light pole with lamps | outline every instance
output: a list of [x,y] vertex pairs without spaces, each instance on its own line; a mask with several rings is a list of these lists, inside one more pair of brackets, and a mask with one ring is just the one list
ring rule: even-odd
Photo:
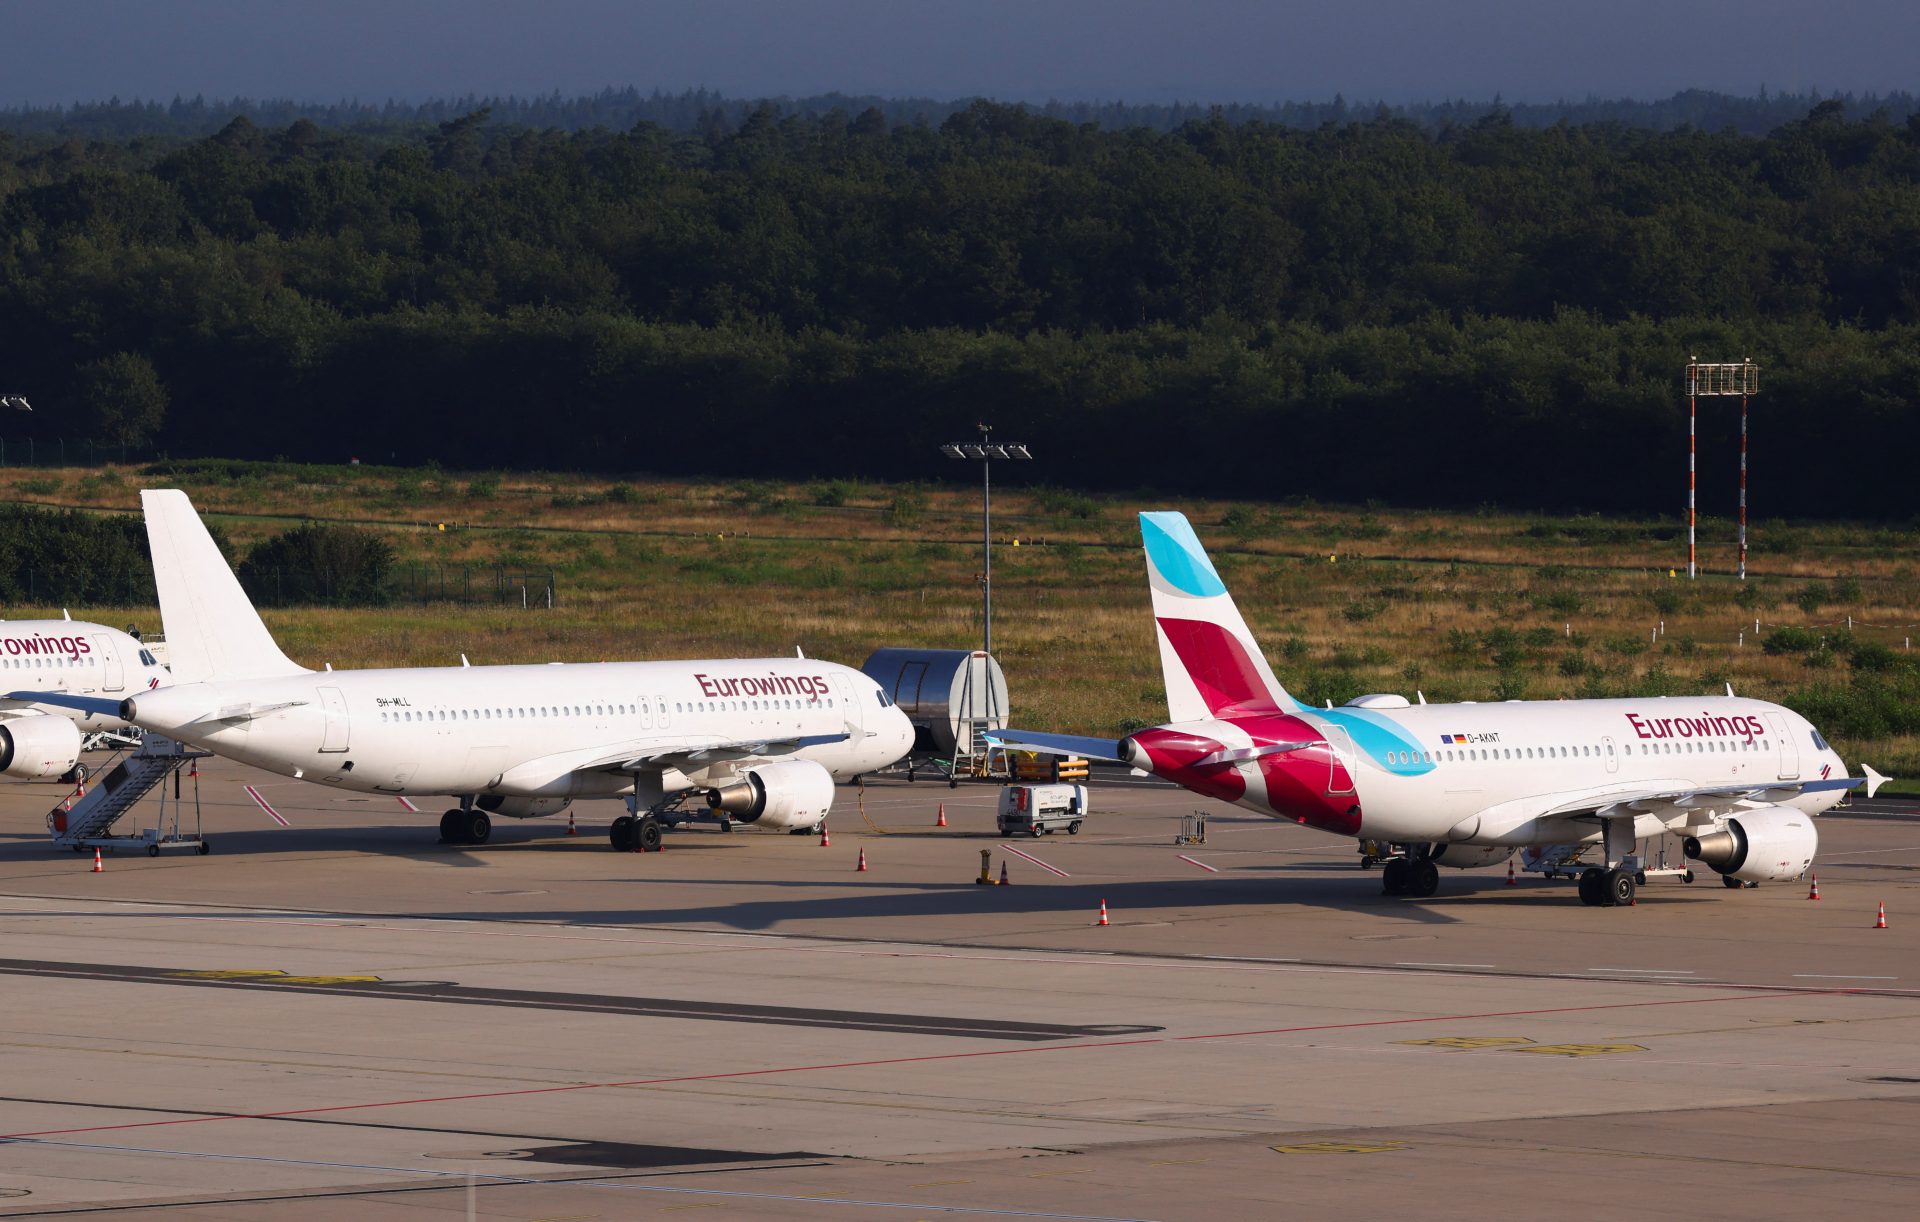
[[978,427],[981,439],[978,443],[957,443],[941,445],[941,452],[950,459],[979,460],[982,464],[983,490],[983,569],[981,579],[983,599],[983,652],[992,655],[991,620],[992,605],[991,596],[990,476],[991,464],[995,459],[1031,460],[1033,456],[1025,445],[991,443],[991,426],[982,422]]

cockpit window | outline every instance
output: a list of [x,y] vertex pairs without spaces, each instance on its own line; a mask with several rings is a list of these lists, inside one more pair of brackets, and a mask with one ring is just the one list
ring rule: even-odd
[[1816,748],[1823,751],[1830,749],[1829,744],[1817,730],[1810,730],[1812,741]]
[[157,660],[148,650],[142,649],[139,652],[139,658],[142,664],[149,666],[158,666]]
[[886,693],[883,689],[876,688],[876,696],[880,707],[884,708],[891,707],[892,703]]

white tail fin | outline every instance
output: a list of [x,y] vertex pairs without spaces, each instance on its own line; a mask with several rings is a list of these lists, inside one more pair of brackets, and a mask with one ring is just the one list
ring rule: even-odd
[[247,679],[309,673],[282,654],[185,494],[179,490],[143,490],[141,494],[171,669],[177,683],[230,679]]
[[1171,721],[1182,722],[1229,714],[1292,709],[1295,705],[1273,674],[1245,622],[1184,515],[1177,512],[1140,513],[1140,521]]

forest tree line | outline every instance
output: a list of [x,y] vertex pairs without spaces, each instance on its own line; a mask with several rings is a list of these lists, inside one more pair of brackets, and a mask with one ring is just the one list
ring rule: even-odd
[[[272,130],[238,117],[207,139],[61,140],[0,132],[0,389],[29,395],[37,411],[0,422],[0,435],[81,436],[176,454],[780,475],[946,476],[933,449],[983,419],[1040,449],[1051,484],[1410,503],[1653,511],[1679,508],[1687,426],[1680,373],[1689,355],[1762,364],[1754,421],[1756,513],[1909,517],[1916,507],[1908,482],[1872,463],[1920,443],[1920,124],[1825,103],[1765,136],[1596,124],[1527,128],[1505,111],[1433,129],[1388,114],[1305,129],[1214,114],[1170,130],[1105,128],[979,102],[935,125],[893,123],[879,109],[802,116],[764,107],[693,132],[495,126],[479,111],[399,139],[325,128],[305,118]],[[1730,509],[1736,414],[1718,402],[1703,415],[1703,503]]]

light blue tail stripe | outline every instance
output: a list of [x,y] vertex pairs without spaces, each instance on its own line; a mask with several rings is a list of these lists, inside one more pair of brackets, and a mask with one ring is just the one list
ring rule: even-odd
[[1173,511],[1140,513],[1143,540],[1150,561],[1161,578],[1181,592],[1196,597],[1212,597],[1226,594],[1227,590],[1184,515]]

